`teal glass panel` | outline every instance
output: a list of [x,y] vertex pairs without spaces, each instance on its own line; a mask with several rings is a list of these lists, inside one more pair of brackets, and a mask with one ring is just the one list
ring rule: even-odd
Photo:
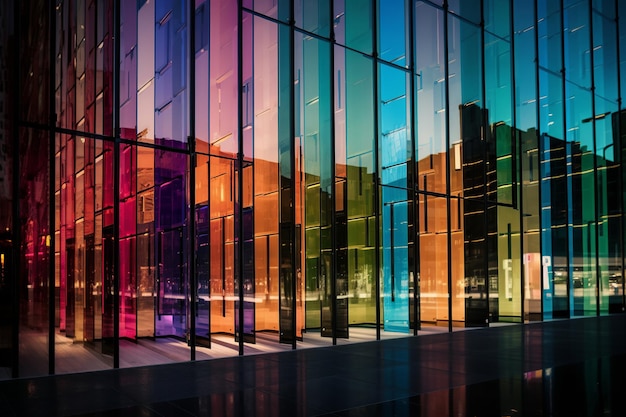
[[570,275],[569,255],[572,251],[568,225],[572,224],[570,208],[571,202],[571,167],[568,156],[571,155],[571,144],[567,145],[564,140],[564,126],[562,81],[560,77],[544,70],[539,70],[539,118],[540,135],[539,150],[541,204],[541,254],[544,319],[569,316],[569,279]]
[[[485,31],[506,40],[510,40],[511,32],[511,20],[510,16],[511,10],[511,5],[512,1],[490,0],[484,0],[484,15]],[[532,8],[527,3],[526,9],[531,12]]]
[[487,137],[490,150],[495,150],[496,166],[496,189],[495,202],[515,205],[517,201],[517,154],[512,136],[512,90],[511,53],[510,43],[499,39],[489,34],[485,34],[485,96],[489,128]]
[[540,69],[539,74],[539,90],[540,130],[542,134],[548,134],[549,136],[563,140],[564,132],[563,98],[562,83],[561,77],[546,71]]
[[407,0],[388,0],[378,2],[378,55],[380,59],[402,66],[407,66],[407,50],[408,42],[407,19]]
[[620,159],[615,147],[620,142],[616,136],[618,128],[617,123],[618,108],[616,103],[601,98],[596,95],[595,102],[596,115],[595,120],[596,145],[595,154],[597,171],[596,178],[597,229],[598,241],[599,310],[601,314],[622,311],[623,303],[623,287],[620,256],[619,251],[619,223],[621,219],[621,207],[618,195],[614,190],[619,189],[620,185],[619,177]]
[[564,35],[564,42],[565,76],[567,80],[586,88],[591,87],[591,78],[590,39],[590,22],[589,9],[587,1],[571,1],[565,7],[563,11],[563,17],[565,26]]
[[[490,224],[488,228],[497,228],[497,240],[487,237],[488,242],[497,248],[497,258],[494,262],[490,260],[489,265],[497,264],[497,269],[490,268],[490,277],[493,270],[497,270],[497,292],[490,295],[490,299],[497,299],[497,310],[491,305],[491,321],[520,321],[522,297],[521,288],[521,270],[518,198],[519,192],[517,138],[513,129],[513,116],[511,57],[511,43],[486,33],[485,38],[485,97],[487,110],[484,115],[488,118],[487,143],[487,159],[491,167],[495,156],[495,179],[496,187],[495,194],[490,186],[488,197],[498,203],[498,207],[489,206],[487,220]],[[488,165],[486,169],[487,181],[491,183],[494,175]],[[492,220],[498,224],[491,227]]]
[[537,33],[539,49],[538,52],[539,66],[558,73],[562,68],[562,62],[561,55],[562,47],[561,45],[563,33],[561,21],[561,11],[558,3],[550,0],[537,0]]
[[537,104],[536,81],[536,67],[535,56],[536,52],[535,39],[536,28],[534,18],[534,13],[532,9],[528,7],[526,2],[522,0],[514,0],[514,21],[515,45],[514,54],[516,91],[515,89],[516,107],[516,127],[521,130],[527,131],[533,128],[537,129],[537,119],[536,108]]
[[445,100],[445,61],[443,44],[444,40],[443,27],[443,12],[424,2],[417,1],[415,5],[414,15],[415,19],[415,77],[416,111],[417,127],[415,131],[417,139],[415,152],[419,171],[430,171],[437,177],[437,188],[427,190],[432,191],[445,192],[445,165],[440,164],[446,153]]
[[[620,0],[591,0],[592,2],[593,11],[603,15],[609,19],[614,19],[616,11],[616,6],[615,2],[620,3]],[[621,13],[619,15],[622,19],[624,15],[623,16]]]
[[[593,39],[594,45],[593,49],[595,94],[606,99],[616,101],[619,93],[617,80],[618,74],[617,35],[616,24],[614,20],[610,20],[594,11],[593,16]],[[596,114],[601,113],[596,110]]]
[[596,315],[596,299],[597,277],[596,259],[595,186],[594,161],[593,118],[589,117],[592,110],[592,99],[591,92],[568,82],[566,86],[567,132],[568,153],[567,158],[570,163],[571,174],[568,178],[569,191],[572,204],[569,211],[572,223],[570,231],[571,246],[573,250],[570,254],[572,273],[570,288],[574,303],[571,307],[572,315]]
[[373,19],[372,0],[338,0],[334,2],[334,30],[337,43],[367,54],[373,53]]
[[330,0],[294,0],[294,19],[296,27],[300,28],[306,31],[314,33],[324,37],[329,37],[330,31],[330,22],[331,18],[330,5]]
[[482,17],[482,5],[480,0],[449,0],[448,3],[449,11],[454,14],[470,21],[477,24],[481,23]]
[[382,186],[382,193],[383,204],[382,211],[382,233],[383,257],[382,286],[384,330],[407,333],[409,332],[409,290],[410,274],[408,262],[409,239],[408,230],[408,211],[409,207],[406,197],[406,190]]
[[409,266],[409,203],[407,199],[408,175],[407,163],[411,157],[409,130],[407,121],[409,112],[407,97],[408,73],[386,65],[379,65],[379,109],[380,173],[383,186],[381,192],[382,197],[381,210],[383,259],[381,283],[383,303],[384,331],[409,332],[409,289],[412,276]]

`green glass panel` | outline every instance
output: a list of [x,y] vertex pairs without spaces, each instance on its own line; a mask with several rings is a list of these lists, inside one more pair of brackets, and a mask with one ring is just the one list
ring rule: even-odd
[[[347,216],[347,252],[345,257],[338,255],[338,271],[337,296],[346,293],[348,297],[348,325],[376,323],[375,281],[377,274],[374,253],[374,241],[368,241],[367,226],[368,218],[375,214],[374,187],[375,158],[374,103],[374,72],[373,61],[363,55],[346,49],[338,48],[336,52],[336,70],[343,75],[343,86],[337,86],[339,95],[345,97],[344,103],[335,103],[341,109],[335,122],[338,128],[336,136],[336,153],[337,175],[341,176],[343,171],[346,177],[346,185],[343,203],[338,203],[338,217]],[[338,250],[342,250],[340,243],[342,239],[337,237]],[[346,271],[345,279],[340,271]],[[347,263],[342,265],[342,259]],[[342,302],[339,298],[337,304]]]
[[[320,329],[322,333],[332,331],[330,324],[331,292],[330,280],[333,274],[332,255],[332,224],[331,220],[332,172],[331,160],[327,157],[330,153],[331,145],[330,119],[331,115],[331,87],[330,48],[328,43],[296,32],[294,42],[294,104],[296,145],[301,153],[301,169],[304,174],[305,187],[304,216],[305,241],[303,249],[305,261],[304,271],[305,293],[305,320],[304,327],[310,329]],[[323,316],[329,318],[322,323]]]
[[334,30],[337,43],[367,54],[372,54],[372,35],[373,31],[372,10],[372,0],[345,0],[341,2],[334,2]]

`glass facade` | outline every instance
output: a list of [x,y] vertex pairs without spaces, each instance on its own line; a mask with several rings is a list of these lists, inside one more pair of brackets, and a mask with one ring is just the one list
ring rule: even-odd
[[396,0],[142,0],[130,2],[115,0],[4,1],[0,12],[0,378],[105,369],[449,331],[459,328],[624,312],[625,205],[623,157],[626,153],[622,74],[626,74],[626,4],[617,0],[456,1]]

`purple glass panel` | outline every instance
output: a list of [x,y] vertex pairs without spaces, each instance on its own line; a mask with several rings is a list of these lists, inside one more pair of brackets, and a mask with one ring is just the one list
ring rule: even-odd
[[[156,230],[159,248],[158,253],[159,275],[157,279],[158,287],[156,330],[156,335],[172,335],[184,337],[186,333],[187,297],[188,278],[185,270],[186,256],[184,248],[186,229],[185,225],[186,213],[186,184],[187,156],[181,153],[162,151],[155,151],[155,182],[156,186],[154,204],[155,210]],[[171,145],[180,146],[180,142],[166,141]]]
[[163,139],[186,144],[188,131],[186,78],[187,73],[187,45],[188,29],[186,24],[187,8],[187,1],[158,0],[156,4],[155,17],[156,21],[155,34],[155,91],[154,97],[155,117],[155,138]]

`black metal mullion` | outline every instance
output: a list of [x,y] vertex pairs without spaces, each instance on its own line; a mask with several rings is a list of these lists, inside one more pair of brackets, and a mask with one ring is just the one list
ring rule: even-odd
[[[565,26],[564,15],[564,0],[560,0],[560,23],[561,53],[561,91],[563,122],[563,136],[565,159],[566,168],[565,169],[567,174],[567,166],[568,152],[566,144],[567,142],[567,125],[566,121],[567,117],[567,105],[565,97],[566,91],[566,79],[565,56],[565,39],[564,30]],[[574,276],[570,273],[573,269],[571,266],[573,264],[572,253],[569,252],[571,237],[572,239],[571,229],[568,225],[566,228],[567,241],[566,250],[568,262],[568,285],[566,286],[567,292],[567,303],[568,309],[567,314],[569,318],[571,315],[572,305],[570,305],[571,285]],[[572,189],[566,189],[568,195],[572,193]],[[566,225],[570,222],[566,221]],[[572,154],[568,156],[571,158]]]
[[11,357],[13,378],[19,377],[19,341],[20,305],[19,280],[21,276],[20,269],[21,250],[20,215],[20,156],[19,148],[20,142],[20,130],[19,126],[21,106],[20,93],[20,73],[22,69],[20,52],[21,46],[21,38],[20,31],[22,27],[20,20],[20,10],[21,2],[14,1],[13,25],[15,38],[14,45],[15,57],[17,64],[12,77],[13,85],[13,122],[12,131],[13,135],[12,142],[12,221],[11,274],[10,278],[12,302],[12,352]]
[[120,247],[119,243],[120,205],[120,112],[119,108],[120,104],[120,50],[121,46],[120,41],[120,14],[121,0],[114,0],[114,6],[113,29],[114,33],[113,92],[113,110],[114,158],[114,166],[113,170],[114,182],[114,206],[113,211],[114,217],[113,266],[114,308],[113,314],[114,330],[113,353],[113,364],[114,368],[119,368],[120,362],[120,348],[119,344],[120,328],[120,320],[119,316],[120,304],[120,257],[119,255]]
[[[615,0],[615,14],[616,36],[616,47],[618,68],[617,73],[617,83],[618,97],[617,101],[618,107],[617,124],[617,133],[613,136],[618,138],[619,149],[615,149],[616,159],[620,161],[620,174],[618,177],[619,190],[623,192],[624,180],[623,176],[625,171],[623,155],[623,146],[621,138],[622,122],[621,124],[622,116],[621,75],[621,68],[619,68],[621,62],[619,25],[620,21],[619,8],[619,1]],[[626,304],[626,281],[624,278],[625,261],[624,250],[624,212],[625,204],[623,196],[620,200],[621,223],[620,228],[620,250],[622,278],[622,306],[621,311],[624,311]]]
[[243,220],[243,165],[244,161],[243,152],[244,147],[243,134],[243,103],[242,99],[243,79],[243,9],[242,0],[237,0],[237,73],[238,127],[238,142],[237,165],[238,175],[237,179],[238,185],[236,203],[236,218],[237,230],[235,230],[235,239],[237,250],[237,262],[235,266],[237,273],[235,277],[238,283],[238,291],[239,305],[238,314],[239,328],[235,329],[238,340],[238,353],[241,357],[244,353],[244,306],[243,302],[244,298],[243,283],[243,257],[244,253],[243,248],[243,233],[244,229]]
[[[541,208],[542,182],[541,174],[542,166],[542,157],[540,151],[540,139],[541,135],[540,128],[540,113],[539,100],[540,96],[539,75],[539,48],[538,13],[538,7],[537,0],[534,0],[533,5],[534,46],[535,48],[534,62],[535,80],[535,109],[536,123],[535,135],[537,151],[537,168],[539,172],[538,181],[537,192],[539,196],[538,201],[538,206],[539,227],[540,231],[539,238],[539,253],[543,255],[543,239],[542,232],[543,224],[542,219],[543,215]],[[544,269],[542,266],[540,270],[541,292],[540,302],[541,316],[541,321],[543,321],[544,315],[544,292],[547,288],[544,288],[544,280],[548,278],[544,276]]]
[[48,373],[52,375],[55,373],[55,290],[55,195],[55,132],[54,128],[56,124],[55,76],[56,48],[56,8],[54,2],[50,2],[49,5],[49,49],[49,106],[48,159],[49,174],[48,183],[48,207],[49,223],[48,230],[49,238],[48,253],[49,257],[48,268],[48,362],[49,360]]
[[331,186],[331,264],[331,270],[326,273],[330,274],[331,292],[331,322],[332,344],[337,345],[337,334],[336,330],[337,322],[337,310],[336,293],[337,249],[336,200],[336,160],[335,149],[336,145],[335,118],[335,49],[336,41],[334,27],[333,23],[334,19],[334,0],[330,0],[330,73],[331,102],[330,105],[331,113],[330,117],[331,125],[331,177],[332,181]]
[[[481,0],[481,20],[480,24],[481,42],[481,62],[482,66],[481,77],[481,100],[484,109],[481,113],[481,123],[482,165],[483,187],[484,187],[483,198],[483,228],[484,236],[483,246],[484,250],[483,265],[483,272],[485,276],[485,285],[484,289],[487,302],[486,311],[486,324],[488,327],[490,321],[489,282],[489,255],[490,251],[489,228],[489,211],[491,202],[488,195],[490,190],[488,182],[488,174],[487,170],[490,155],[489,151],[490,141],[495,139],[495,134],[491,135],[489,133],[488,109],[486,107],[486,88],[485,53],[485,36],[484,13],[484,0]],[[493,225],[497,233],[498,226],[497,222]],[[495,249],[497,254],[497,246]],[[497,176],[497,170],[495,175]]]
[[509,23],[510,27],[509,32],[510,39],[511,75],[511,81],[512,103],[513,108],[512,115],[512,124],[513,146],[516,152],[513,162],[517,164],[514,173],[515,189],[517,193],[517,207],[519,215],[519,254],[521,262],[519,267],[520,277],[520,304],[521,302],[520,317],[521,323],[524,323],[525,311],[525,288],[526,282],[525,277],[526,267],[523,261],[524,257],[524,209],[523,174],[523,170],[521,158],[522,154],[522,147],[521,134],[517,126],[517,107],[516,103],[517,97],[516,89],[517,87],[515,75],[515,31],[514,4],[515,0],[509,0]]
[[195,102],[195,31],[196,27],[195,16],[195,2],[190,0],[189,5],[189,118],[189,128],[188,145],[190,154],[188,159],[189,163],[189,211],[188,215],[189,233],[189,253],[188,257],[189,265],[189,294],[188,301],[190,305],[189,341],[190,345],[190,358],[193,362],[196,358],[196,325],[197,303],[197,270],[196,265],[197,259],[196,236],[196,205],[195,201],[196,165],[197,160],[196,151],[195,114],[196,109]]
[[292,302],[291,306],[292,310],[291,318],[292,317],[291,327],[292,335],[292,349],[296,349],[296,343],[297,327],[296,318],[297,314],[296,303],[298,280],[298,274],[297,261],[301,258],[299,253],[295,252],[302,246],[297,244],[298,235],[296,228],[296,197],[297,193],[296,170],[295,127],[295,77],[294,73],[295,65],[295,18],[294,1],[291,1],[289,15],[289,88],[289,107],[290,139],[291,183],[291,203],[290,207],[291,215],[291,270],[292,278],[291,280],[292,286],[291,290]]
[[418,159],[416,142],[417,140],[415,131],[416,127],[415,109],[416,105],[415,100],[416,93],[415,88],[415,70],[416,66],[415,41],[414,2],[409,2],[408,12],[409,30],[409,53],[411,58],[409,62],[410,76],[409,80],[410,100],[410,127],[411,157],[410,161],[411,167],[411,186],[409,192],[411,196],[413,221],[413,233],[410,239],[413,239],[413,264],[408,267],[413,269],[413,308],[414,324],[413,335],[417,335],[418,331],[421,327],[420,318],[420,308],[419,279],[420,271],[419,248],[420,239],[419,238],[419,207],[418,180],[417,163]]
[[[380,340],[381,334],[381,324],[382,313],[380,303],[381,299],[380,272],[380,248],[381,244],[380,229],[381,216],[380,201],[380,182],[379,132],[380,128],[379,121],[379,90],[378,67],[378,25],[377,0],[372,0],[372,32],[373,72],[373,117],[374,135],[373,139],[374,147],[374,188],[373,192],[374,202],[375,236],[375,246],[374,250],[375,256],[375,292],[376,306],[375,310],[376,320],[376,340]],[[391,278],[393,287],[393,234],[392,237],[392,260],[391,258],[392,272]],[[390,209],[393,211],[393,204]],[[393,299],[393,289],[392,291],[392,301]],[[393,224],[391,224],[392,229],[393,231]]]
[[449,153],[450,143],[450,100],[449,77],[449,54],[448,35],[449,13],[448,0],[444,0],[443,6],[444,14],[444,57],[445,95],[445,132],[446,154],[445,162],[446,170],[446,225],[447,229],[446,233],[447,265],[448,306],[448,331],[452,333],[452,271],[451,269],[452,261],[451,248],[452,250],[451,237],[451,222],[450,213],[451,209],[450,190],[450,157]]

